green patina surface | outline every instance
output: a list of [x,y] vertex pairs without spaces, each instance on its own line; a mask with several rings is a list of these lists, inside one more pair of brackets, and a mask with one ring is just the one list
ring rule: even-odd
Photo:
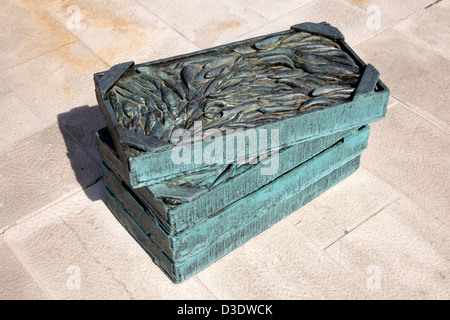
[[[389,94],[385,91],[370,95],[363,95],[350,102],[331,107],[326,107],[319,111],[304,113],[301,117],[285,119],[285,121],[268,124],[263,127],[268,130],[278,130],[279,134],[280,148],[321,137],[345,130],[381,119],[385,116]],[[145,153],[137,157],[130,158],[129,163],[129,171],[131,185],[136,188],[160,182],[190,172],[194,172],[204,168],[205,164],[195,164],[193,160],[190,164],[176,164],[171,161],[171,149],[153,154],[149,153]],[[249,146],[245,144],[245,150],[250,150]],[[202,153],[208,146],[204,144]]]
[[[166,230],[172,234],[180,232],[189,226],[195,225],[197,221],[214,214],[226,206],[263,186],[283,174],[331,146],[354,130],[354,129],[340,132],[320,138],[300,143],[281,151],[278,156],[278,171],[272,175],[261,175],[261,163],[249,167],[247,171],[232,177],[223,183],[211,189],[175,185],[169,182],[162,183],[140,188],[133,188],[133,191],[144,205],[152,210]],[[119,159],[110,140],[107,130],[101,130],[97,134],[100,155],[107,166],[131,188],[130,183],[126,180],[128,176]],[[165,197],[181,199],[182,203],[175,206],[168,205],[164,202]]]
[[199,251],[213,243],[217,238],[226,234],[237,226],[242,225],[251,220],[263,212],[267,211],[282,199],[289,198],[306,187],[350,160],[361,154],[366,147],[370,128],[365,127],[349,135],[340,142],[326,150],[252,193],[224,208],[214,215],[198,221],[188,229],[176,234],[169,234],[162,226],[152,211],[145,208],[133,192],[129,188],[125,188],[118,177],[105,166],[105,183],[116,199],[121,202],[124,207],[145,232],[150,234],[153,239],[172,261],[178,261]]
[[[94,75],[97,100],[108,127],[96,133],[107,192],[108,206],[114,215],[173,282],[177,283],[188,278],[266,229],[354,172],[359,166],[359,158],[367,145],[371,122],[382,119],[386,115],[389,90],[379,78],[380,74],[372,65],[366,65],[347,44],[339,30],[325,23],[304,23],[293,26],[289,30],[220,46],[183,55],[136,65],[132,62],[121,63]],[[232,161],[212,163],[197,160],[198,155],[211,155],[212,141],[204,141],[214,128],[216,137],[236,137],[241,134],[267,134],[265,144],[254,149],[253,139],[244,139],[239,153],[235,148]],[[278,149],[278,168],[274,174],[262,175],[264,156]],[[173,160],[173,154],[180,148],[192,151],[182,164]],[[222,145],[214,145],[214,154],[228,155],[230,147],[225,140]],[[175,134],[179,129],[188,134],[181,139]],[[241,163],[242,158],[255,159],[254,163]],[[243,131],[229,134],[235,128]],[[279,138],[272,142],[271,135]]]
[[175,283],[183,281],[192,276],[246,242],[319,195],[348,176],[359,167],[359,157],[356,157],[298,193],[288,198],[279,200],[274,207],[269,208],[244,225],[238,226],[230,233],[221,237],[200,252],[181,261],[175,262],[168,258],[166,254],[157,246],[152,237],[145,233],[132,217],[124,209],[119,202],[117,202],[108,189],[107,191],[108,201],[108,206],[117,219],[136,240],[168,277]]
[[[129,175],[129,183],[136,188],[206,170],[210,167],[203,162],[197,164],[193,158],[188,164],[175,164],[171,159],[172,151],[179,142],[172,135],[176,129],[186,129],[194,139],[198,132],[213,128],[221,132],[232,129],[256,129],[279,130],[279,147],[283,148],[309,139],[313,139],[381,119],[385,114],[389,91],[378,78],[379,74],[373,66],[365,64],[347,45],[338,30],[326,24],[307,23],[293,26],[291,30],[229,44],[181,56],[135,65],[131,62],[118,65],[105,72],[94,75],[97,97],[118,154]],[[256,156],[250,153],[250,146],[246,144],[243,156]],[[198,121],[202,124],[195,129],[194,121]],[[209,145],[203,144],[202,155]]]

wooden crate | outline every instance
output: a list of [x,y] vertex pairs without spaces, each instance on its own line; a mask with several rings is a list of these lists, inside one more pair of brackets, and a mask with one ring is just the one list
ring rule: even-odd
[[[201,259],[201,265],[208,263],[207,257],[214,256],[213,248],[219,247],[223,254],[235,248],[232,243],[241,243],[241,238],[249,239],[248,234],[236,233],[236,230],[250,224],[252,229],[263,230],[268,227],[266,219],[276,223],[276,216],[280,219],[295,210],[304,203],[301,199],[305,199],[302,193],[310,187],[314,185],[317,190],[323,190],[316,183],[344,165],[358,158],[366,147],[369,131],[367,126],[346,136],[343,140],[327,149],[266,185],[240,199],[212,215],[200,221],[180,233],[172,234],[167,231],[152,210],[146,207],[136,194],[125,184],[105,165],[103,166],[109,206],[116,216],[126,214],[127,218],[122,217],[117,219],[132,219],[142,232],[148,235],[155,248],[176,265],[184,265],[189,271],[180,272],[180,279],[184,279],[187,275],[198,271],[198,267],[189,266],[187,262],[204,253],[209,252],[206,256]],[[258,229],[257,223],[262,223],[262,229]],[[172,276],[175,282],[178,277]],[[292,203],[297,204],[293,208]]]
[[[100,155],[106,166],[130,189],[136,194],[145,207],[150,208],[154,216],[158,219],[165,230],[172,234],[180,232],[188,227],[209,216],[214,214],[228,205],[251,193],[297,166],[313,157],[346,137],[357,130],[348,130],[301,143],[296,144],[289,148],[279,151],[278,162],[279,167],[277,173],[272,175],[261,175],[261,163],[251,166],[245,171],[212,188],[189,187],[175,185],[169,181],[152,185],[147,187],[133,188],[128,180],[127,171],[119,159],[109,134],[105,128],[97,132],[97,137]],[[166,204],[167,199],[179,199],[183,202],[176,206]],[[370,129],[366,126],[359,129],[368,135]]]
[[[260,54],[258,68],[250,69],[251,77],[259,77],[274,66],[277,72],[285,67],[295,72],[301,70],[307,73],[306,77],[270,80],[263,85],[275,88],[263,100],[260,96],[253,106],[239,105],[226,111],[236,115],[239,108],[244,114],[257,103],[265,113],[275,110],[269,108],[284,108],[291,103],[271,102],[270,107],[265,106],[267,99],[283,99],[287,94],[280,95],[282,84],[290,83],[289,87],[299,94],[306,83],[314,82],[301,105],[293,112],[275,112],[276,116],[250,124],[259,130],[279,130],[279,147],[284,148],[299,143],[357,127],[385,117],[389,93],[388,89],[379,79],[379,73],[373,66],[365,64],[346,43],[342,34],[336,29],[327,24],[304,23],[292,26],[290,30],[237,42],[188,54],[136,65],[132,61],[113,66],[110,70],[94,74],[97,99],[120,160],[125,168],[126,179],[132,187],[137,188],[204,170],[209,164],[192,162],[185,164],[175,164],[171,159],[172,150],[179,145],[169,136],[175,128],[192,130],[192,119],[196,117],[206,121],[205,128],[216,120],[208,120],[206,100],[214,107],[219,101],[220,91],[212,98],[211,91],[221,85],[227,75],[227,81],[236,81],[236,74],[245,73],[239,63],[253,54]],[[149,115],[142,117],[133,111],[133,130],[130,130],[130,121],[124,122],[124,114],[116,110],[136,110],[125,100],[136,99],[132,104],[137,111],[163,109],[159,102],[162,98],[167,111],[167,105],[172,106],[176,117],[172,119],[161,110],[160,120],[144,135],[141,123],[143,118],[149,119]],[[231,76],[228,68],[223,67],[217,75],[217,67],[206,70],[213,75],[205,81],[197,91],[191,89],[189,70],[205,69],[209,62],[214,66],[218,59],[227,59],[236,53],[240,54],[230,67],[234,72]],[[297,38],[319,39],[334,49],[332,55],[325,54],[312,44],[299,45],[292,50],[286,40]],[[166,79],[162,73],[151,78],[157,90],[150,89],[136,90],[135,83],[147,72],[159,72],[164,70],[174,78]],[[348,85],[352,94],[339,94],[329,95],[330,85]],[[249,122],[234,120],[226,125],[248,126]],[[128,98],[113,100],[119,89]],[[241,90],[250,92],[254,90],[251,83]],[[339,81],[329,80],[334,74],[338,74]],[[278,44],[271,48],[275,39],[284,39]],[[201,116],[196,115],[200,105],[203,109]],[[155,125],[159,128],[164,125],[164,130],[155,132]],[[244,53],[244,50],[253,50],[257,53]],[[245,151],[242,156],[254,156]],[[202,145],[202,152],[206,151],[207,145]],[[291,56],[294,49],[297,58]],[[287,58],[294,62],[291,67]],[[120,86],[124,86],[131,91],[124,90]],[[174,81],[182,84],[173,86]],[[174,102],[177,93],[180,97]],[[251,149],[247,144],[245,150]],[[218,128],[229,128],[223,125]],[[174,89],[168,93],[168,88]]]
[[168,257],[165,251],[160,248],[152,234],[146,233],[129,212],[127,212],[122,203],[118,201],[107,187],[108,207],[118,220],[135,239],[160,268],[175,284],[185,280],[200,271],[257,235],[334,185],[355,171],[359,166],[359,155],[357,157],[349,161],[289,198],[280,199],[270,208],[266,209],[242,225],[238,225],[230,232],[218,238],[203,249],[178,261],[174,261]]

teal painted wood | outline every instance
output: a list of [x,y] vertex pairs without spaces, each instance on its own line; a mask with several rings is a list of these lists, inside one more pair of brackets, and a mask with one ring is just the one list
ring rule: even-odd
[[[171,160],[173,145],[169,143],[165,143],[144,135],[138,135],[131,131],[119,126],[110,103],[105,97],[105,93],[122,75],[139,66],[163,66],[181,59],[185,59],[207,53],[223,53],[228,50],[232,50],[236,46],[261,40],[268,37],[286,34],[291,31],[285,31],[278,33],[241,41],[180,56],[155,61],[135,66],[130,62],[119,65],[106,72],[97,73],[94,77],[99,104],[108,126],[121,161],[127,169],[131,186],[137,188],[163,181],[187,172],[194,172],[205,168],[205,164],[195,164],[193,160],[190,164],[174,164]],[[378,120],[385,116],[389,93],[388,88],[378,79],[378,72],[366,72],[371,75],[362,78],[358,86],[362,88],[354,98],[349,102],[306,111],[297,116],[261,126],[259,128],[280,130],[280,142],[282,147],[294,144],[358,126]],[[290,27],[295,31],[305,30],[314,34],[324,35],[337,41],[340,47],[352,57],[361,68],[367,69],[365,64],[343,40],[342,36],[338,30],[326,24],[304,23]],[[129,146],[143,150],[139,155],[134,157]],[[368,71],[374,71],[374,67],[370,66]],[[246,150],[250,149],[246,144]]]
[[[273,175],[260,175],[261,164],[257,164],[243,173],[211,189],[197,188],[182,188],[165,184],[158,184],[146,187],[132,189],[146,207],[150,208],[168,231],[173,234],[180,232],[197,221],[218,211],[235,201],[256,190],[329,147],[355,130],[348,130],[298,144],[279,152],[279,171]],[[97,133],[99,152],[106,165],[130,187],[129,181],[126,180],[128,176],[126,171],[113,148],[108,132],[103,129]],[[185,202],[173,208],[168,207],[160,198],[167,195],[185,200]]]
[[123,207],[112,194],[108,187],[106,187],[107,205],[110,210],[116,218],[122,225],[133,237],[153,260],[166,274],[172,281],[176,281],[176,279],[180,277],[176,275],[177,272],[174,267],[173,262],[169,259],[164,254],[152,240],[152,239],[141,227],[123,208]]
[[[389,91],[381,91],[371,94],[360,95],[350,102],[342,104],[304,112],[301,116],[265,125],[260,128],[270,131],[273,130],[279,130],[279,135],[280,147],[290,146],[297,143],[315,139],[341,131],[346,130],[379,120],[384,118],[387,108],[387,104],[389,95]],[[153,184],[162,181],[178,176],[183,173],[190,172],[195,172],[205,168],[205,164],[195,164],[192,157],[191,164],[175,164],[171,159],[172,149],[168,149],[160,152],[152,152],[142,153],[138,156],[128,158],[129,178],[130,184],[135,188]],[[204,144],[202,149],[204,153],[208,145]],[[250,150],[248,142],[245,146],[245,150]]]
[[359,167],[359,156],[358,156],[309,186],[301,192],[289,198],[281,199],[278,203],[263,214],[257,216],[251,221],[238,227],[231,233],[218,239],[203,250],[192,256],[182,261],[174,262],[167,257],[158,247],[153,241],[152,237],[145,233],[142,229],[114,198],[107,188],[108,206],[114,215],[118,220],[135,239],[160,268],[174,283],[178,283],[187,279],[208,266],[252,238],[268,228],[300,207],[313,199],[340,181],[348,176]]
[[104,172],[105,182],[112,193],[122,204],[124,208],[153,239],[171,260],[177,261],[195,253],[236,227],[245,223],[274,205],[281,199],[290,197],[350,160],[361,154],[366,147],[370,128],[366,128],[344,138],[344,141],[333,146],[263,187],[228,206],[219,212],[198,222],[182,232],[174,235],[167,232],[158,221],[153,213],[142,205],[137,196],[128,188],[104,165]]

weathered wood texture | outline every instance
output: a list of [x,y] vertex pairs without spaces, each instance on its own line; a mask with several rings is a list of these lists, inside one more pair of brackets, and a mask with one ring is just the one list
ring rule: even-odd
[[[171,58],[135,65],[131,62],[115,66],[111,70],[94,75],[97,97],[118,154],[128,173],[131,186],[142,187],[202,170],[209,167],[206,163],[195,163],[194,159],[188,164],[175,164],[171,159],[172,149],[179,143],[170,137],[175,129],[185,129],[195,137],[194,120],[201,120],[201,131],[212,128],[222,131],[235,128],[278,130],[281,148],[369,123],[384,117],[390,90],[378,79],[379,74],[373,66],[367,65],[349,48],[338,30],[326,24],[307,23],[294,26],[288,31],[250,39]],[[202,144],[203,152],[209,145]]]
[[[358,168],[360,156],[367,146],[370,128],[367,124],[385,117],[390,90],[383,84],[375,67],[362,61],[348,45],[339,30],[326,23],[301,23],[286,31],[232,43],[175,57],[135,65],[132,61],[115,65],[110,70],[94,74],[97,100],[108,127],[96,133],[106,188],[108,206],[114,215],[173,282],[177,283],[188,278],[266,229],[346,177]],[[215,130],[214,143],[218,136],[225,141],[214,154],[226,155],[226,161],[206,162],[202,156],[211,152],[211,129]],[[258,136],[263,133],[267,134],[265,143],[254,149],[252,138],[240,140],[243,144],[235,148],[234,137],[254,133]],[[260,170],[268,164],[261,161],[277,150],[278,170],[265,176]],[[187,160],[180,163],[173,160],[173,152],[180,149],[191,150]],[[233,160],[228,158],[227,138],[233,142]],[[180,140],[176,133],[181,130],[186,134]],[[255,158],[254,163],[241,163],[245,159]],[[272,142],[272,135],[279,138]]]
[[245,224],[236,227],[233,232],[225,236],[219,238],[203,250],[181,261],[175,262],[168,258],[166,254],[160,249],[149,234],[145,233],[132,217],[107,189],[108,201],[109,208],[118,220],[136,240],[162,270],[175,284],[185,280],[203,269],[254,237],[314,198],[346,177],[356,170],[359,166],[359,156],[348,162],[298,193],[289,198],[281,199],[276,204]]
[[[102,129],[97,134],[100,155],[107,166],[133,191],[146,207],[150,208],[167,231],[173,234],[180,232],[189,226],[195,225],[197,221],[205,218],[215,213],[230,204],[249,194],[326,149],[357,129],[348,130],[294,145],[278,153],[278,171],[272,175],[261,175],[261,163],[252,166],[242,173],[231,178],[225,182],[209,189],[192,187],[177,186],[167,182],[139,188],[133,188],[127,179],[127,172],[117,155],[107,130]],[[166,197],[183,200],[178,206],[167,205],[165,201]]]
[[105,182],[110,192],[146,233],[150,234],[153,240],[172,261],[179,261],[200,251],[207,247],[219,237],[224,236],[238,226],[242,225],[274,207],[282,199],[288,199],[345,163],[360,155],[366,147],[369,131],[367,127],[347,136],[343,140],[271,182],[210,216],[198,221],[182,232],[175,234],[168,233],[151,209],[145,207],[133,191],[126,187],[116,175],[104,164],[103,168],[105,172]]

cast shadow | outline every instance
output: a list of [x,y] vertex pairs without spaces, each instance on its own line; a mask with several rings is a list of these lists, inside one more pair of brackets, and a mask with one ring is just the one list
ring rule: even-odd
[[[98,106],[90,106],[86,105],[84,106],[76,107],[65,113],[61,113],[57,115],[59,128],[64,139],[67,149],[67,156],[69,159],[77,180],[82,187],[85,193],[92,201],[101,200],[106,202],[106,197],[103,185],[98,183],[102,176],[101,165],[101,159],[98,150],[96,138],[96,132],[106,126],[104,119]],[[100,186],[92,188],[92,186],[96,184]]]

